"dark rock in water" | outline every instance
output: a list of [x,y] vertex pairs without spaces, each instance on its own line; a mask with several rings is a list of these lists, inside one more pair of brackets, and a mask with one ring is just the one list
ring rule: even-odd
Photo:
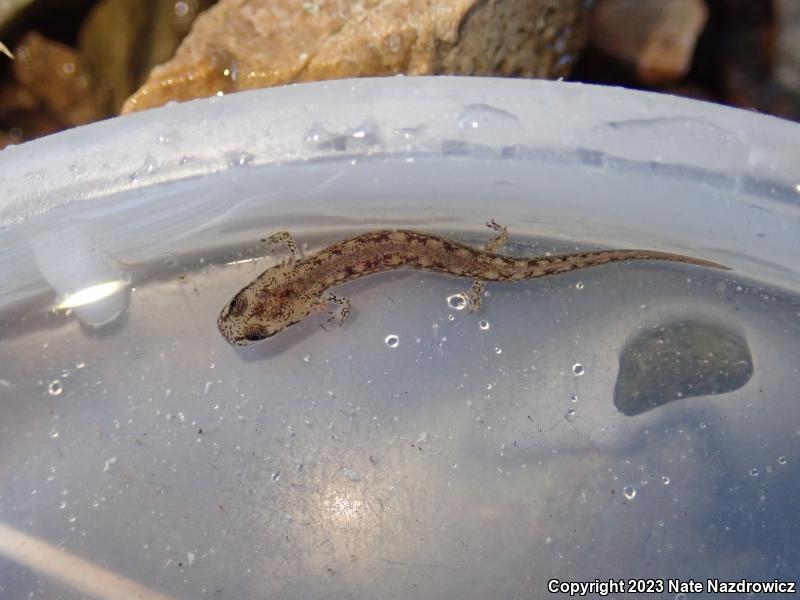
[[638,415],[673,401],[698,396],[727,393],[740,388],[748,382],[753,372],[752,358],[747,342],[741,335],[712,324],[689,320],[684,320],[643,331],[627,344],[620,357],[620,366],[614,393],[614,404],[619,411],[628,416]]

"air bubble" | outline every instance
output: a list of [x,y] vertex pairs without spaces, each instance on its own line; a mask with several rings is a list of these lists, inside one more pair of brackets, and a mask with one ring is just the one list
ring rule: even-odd
[[51,382],[48,387],[48,393],[53,396],[59,396],[63,391],[63,386],[60,380],[56,379]]
[[584,286],[583,282],[579,281],[575,284],[576,289],[580,290],[584,289]]
[[485,331],[490,329],[490,323],[482,319],[479,323],[479,327],[480,329]]
[[281,474],[280,470],[275,472],[273,472],[271,476],[271,480],[274,482],[278,482],[280,478]]
[[500,354],[502,354],[502,348],[498,347],[495,347],[494,352],[499,355]]
[[468,301],[466,294],[462,293],[453,294],[447,298],[447,303],[449,307],[455,310],[462,310],[467,307]]
[[572,370],[575,376],[578,377],[583,375],[585,371],[584,366],[580,363],[575,363],[572,368]]
[[777,460],[780,465],[784,465],[787,464],[787,458],[784,456],[780,456]]
[[749,472],[750,476],[754,477],[758,476],[759,472],[757,468],[751,468]]
[[578,396],[574,394],[572,396],[571,394],[570,401],[573,403],[577,403],[578,399]]
[[623,492],[624,495],[626,499],[631,500],[636,497],[636,491],[635,487],[634,487],[630,485],[624,487]]
[[574,422],[577,418],[577,412],[575,408],[570,408],[565,412],[565,417],[568,422]]
[[671,480],[670,479],[668,476],[662,476],[661,480],[662,480],[663,485],[669,485]]
[[399,338],[397,335],[391,334],[385,338],[385,344],[390,348],[396,348],[399,344]]

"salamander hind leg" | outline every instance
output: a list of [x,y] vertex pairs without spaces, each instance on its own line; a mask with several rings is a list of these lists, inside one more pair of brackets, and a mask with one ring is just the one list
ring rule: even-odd
[[292,236],[288,231],[279,231],[266,238],[262,239],[262,242],[273,244],[285,243],[290,253],[289,263],[300,259],[301,255],[297,245]]
[[467,310],[470,312],[476,312],[480,310],[482,302],[481,298],[485,283],[483,280],[474,280],[470,289],[466,292],[467,304]]

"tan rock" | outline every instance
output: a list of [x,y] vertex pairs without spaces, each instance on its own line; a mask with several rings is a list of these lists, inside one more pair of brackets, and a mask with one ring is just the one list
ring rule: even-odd
[[703,0],[602,0],[593,11],[590,22],[590,39],[592,44],[618,60],[633,67],[639,79],[646,84],[653,85],[674,82],[683,77],[689,70],[697,39],[705,24],[708,14],[707,8]]
[[223,0],[196,19],[192,31],[169,62],[152,70],[149,80],[125,102],[123,113],[193,98],[302,81],[397,74],[465,74],[555,77],[566,75],[584,41],[585,0],[450,0],[432,3],[425,0],[323,0],[301,3],[296,0]]

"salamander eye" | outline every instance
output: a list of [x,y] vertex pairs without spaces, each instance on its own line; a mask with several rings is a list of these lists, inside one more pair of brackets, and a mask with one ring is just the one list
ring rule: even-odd
[[244,334],[243,338],[249,342],[255,342],[260,341],[269,337],[272,335],[269,331],[260,327],[250,327]]

